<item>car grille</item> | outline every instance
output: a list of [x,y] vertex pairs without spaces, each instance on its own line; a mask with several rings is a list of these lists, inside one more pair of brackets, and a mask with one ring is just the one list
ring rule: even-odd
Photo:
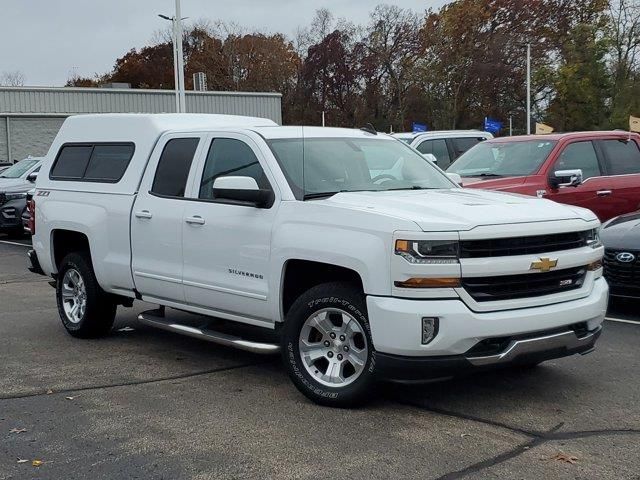
[[559,234],[491,239],[485,240],[469,240],[461,241],[460,246],[460,254],[461,258],[479,258],[535,254],[580,248],[586,246],[589,234],[589,230],[580,232],[571,232]]
[[[603,261],[604,267],[604,275],[610,285],[614,286],[616,285],[625,286],[640,287],[640,251],[616,250],[606,249]],[[627,263],[621,262],[616,259],[617,255],[625,252],[635,254],[635,260]]]
[[6,194],[2,193],[0,193],[0,205],[2,205],[6,203]]
[[585,266],[542,273],[537,273],[501,276],[487,277],[470,277],[463,279],[462,285],[472,298],[478,302],[499,301],[549,295],[568,291],[580,288],[583,284],[587,270]]

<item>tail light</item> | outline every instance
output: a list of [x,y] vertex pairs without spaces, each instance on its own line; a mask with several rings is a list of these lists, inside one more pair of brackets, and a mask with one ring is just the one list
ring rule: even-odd
[[27,207],[29,214],[28,226],[31,233],[31,235],[35,235],[35,201],[32,197],[27,203]]

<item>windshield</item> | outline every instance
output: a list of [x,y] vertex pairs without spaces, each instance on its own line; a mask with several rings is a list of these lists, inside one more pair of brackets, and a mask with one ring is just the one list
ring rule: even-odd
[[452,173],[457,173],[463,177],[501,177],[524,176],[530,175],[538,171],[557,142],[545,140],[532,140],[530,141],[504,142],[483,142],[473,147],[457,159],[446,171]]
[[453,182],[424,158],[402,142],[386,139],[342,137],[342,138],[273,139],[268,142],[286,177],[297,199],[319,198],[341,192],[402,190],[417,189],[448,189],[457,187]]
[[36,159],[26,159],[17,163],[5,170],[0,173],[0,178],[19,178],[21,177],[36,164],[40,161]]

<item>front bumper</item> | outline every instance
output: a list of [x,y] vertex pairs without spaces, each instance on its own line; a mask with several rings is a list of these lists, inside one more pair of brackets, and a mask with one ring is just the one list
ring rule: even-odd
[[[608,300],[608,285],[602,277],[593,281],[589,294],[582,298],[544,306],[486,312],[473,312],[461,299],[423,300],[368,296],[367,305],[374,348],[381,354],[411,357],[445,357],[465,354],[483,340],[497,338],[522,336],[538,332],[556,331],[572,325],[583,324],[588,331],[595,331],[605,318]],[[437,317],[439,321],[439,331],[435,338],[426,345],[421,344],[422,317]]]
[[591,352],[602,331],[602,326],[598,326],[595,330],[584,333],[580,335],[572,330],[546,334],[542,332],[535,336],[510,341],[507,348],[501,353],[483,356],[463,355],[424,357],[409,357],[378,353],[376,357],[376,371],[379,378],[391,381],[411,383],[440,379],[501,367],[538,363],[547,360],[578,354],[586,354]]
[[11,200],[0,206],[0,230],[14,230],[22,227],[22,215],[26,208],[26,199],[17,199],[15,200]]

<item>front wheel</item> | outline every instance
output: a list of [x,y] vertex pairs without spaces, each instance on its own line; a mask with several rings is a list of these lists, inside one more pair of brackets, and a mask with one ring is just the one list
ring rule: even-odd
[[347,283],[337,282],[318,285],[310,289],[297,299],[289,311],[283,328],[282,345],[284,363],[293,382],[303,394],[318,404],[335,407],[351,407],[364,402],[375,383],[375,354],[368,321],[364,295],[356,287]]
[[110,331],[114,321],[117,307],[116,303],[101,289],[94,274],[90,258],[86,253],[71,253],[64,258],[59,269],[56,288],[56,295],[59,314],[66,331],[73,336],[83,338],[93,338],[106,335]]

